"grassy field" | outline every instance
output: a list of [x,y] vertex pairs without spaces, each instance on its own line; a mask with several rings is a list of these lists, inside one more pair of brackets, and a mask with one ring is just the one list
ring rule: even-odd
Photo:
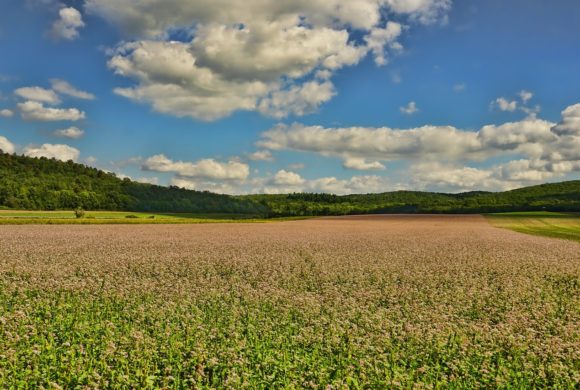
[[580,241],[580,215],[571,213],[539,212],[522,212],[516,213],[487,214],[487,216],[492,224],[498,227],[510,229],[518,232],[536,235]]
[[525,235],[493,227],[482,216],[398,216],[394,215],[316,219],[268,224],[57,226],[0,226],[0,388],[311,388],[316,389],[387,388],[574,388],[579,381],[580,319],[580,243]]
[[203,223],[251,222],[264,222],[303,219],[295,217],[270,219],[259,218],[253,215],[235,214],[164,213],[123,212],[107,211],[86,211],[84,218],[76,218],[74,211],[37,211],[15,210],[0,210],[0,225],[50,224],[180,224]]

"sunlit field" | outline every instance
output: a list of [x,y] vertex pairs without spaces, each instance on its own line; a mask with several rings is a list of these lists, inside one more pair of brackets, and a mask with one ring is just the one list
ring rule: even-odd
[[524,212],[520,213],[514,213],[492,214],[488,215],[490,222],[496,226],[509,229],[523,233],[580,241],[580,214],[576,213],[535,212]]
[[573,388],[579,382],[580,318],[580,244],[573,241],[534,236],[494,227],[482,216],[370,216],[315,219],[264,224],[47,226],[43,225],[0,226],[0,387],[89,388],[414,388],[451,387],[523,388],[542,387]]
[[224,214],[214,213],[210,214],[194,213],[154,213],[132,212],[98,211],[86,211],[81,218],[77,218],[74,211],[37,211],[15,210],[0,210],[0,225],[48,224],[181,224],[204,223],[249,222],[261,222],[287,220],[304,219],[297,217],[287,217],[272,219],[270,220],[247,214]]

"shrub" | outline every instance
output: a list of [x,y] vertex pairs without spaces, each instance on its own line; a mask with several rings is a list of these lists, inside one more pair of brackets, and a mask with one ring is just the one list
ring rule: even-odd
[[76,219],[77,218],[84,218],[85,216],[85,211],[81,208],[79,207],[74,211]]

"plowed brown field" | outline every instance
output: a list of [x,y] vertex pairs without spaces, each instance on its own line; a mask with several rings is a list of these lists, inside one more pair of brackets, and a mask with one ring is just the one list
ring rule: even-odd
[[113,386],[188,387],[309,387],[318,388],[410,386],[414,384],[470,386],[571,386],[579,382],[580,344],[580,243],[532,236],[492,227],[482,216],[403,216],[399,215],[326,218],[278,223],[177,225],[0,226],[0,388],[19,384],[103,387]]

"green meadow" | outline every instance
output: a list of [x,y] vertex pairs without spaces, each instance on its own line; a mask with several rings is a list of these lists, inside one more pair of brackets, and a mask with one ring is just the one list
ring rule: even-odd
[[580,242],[580,214],[576,213],[563,213],[541,211],[537,212],[520,212],[506,213],[488,214],[487,216],[490,222],[495,226],[523,233],[550,237],[578,241]]
[[50,224],[181,224],[206,223],[251,222],[263,222],[281,220],[303,219],[304,218],[284,218],[268,219],[260,218],[254,215],[243,214],[201,213],[155,213],[112,211],[87,211],[82,218],[77,218],[74,211],[41,211],[19,210],[0,210],[0,225]]

